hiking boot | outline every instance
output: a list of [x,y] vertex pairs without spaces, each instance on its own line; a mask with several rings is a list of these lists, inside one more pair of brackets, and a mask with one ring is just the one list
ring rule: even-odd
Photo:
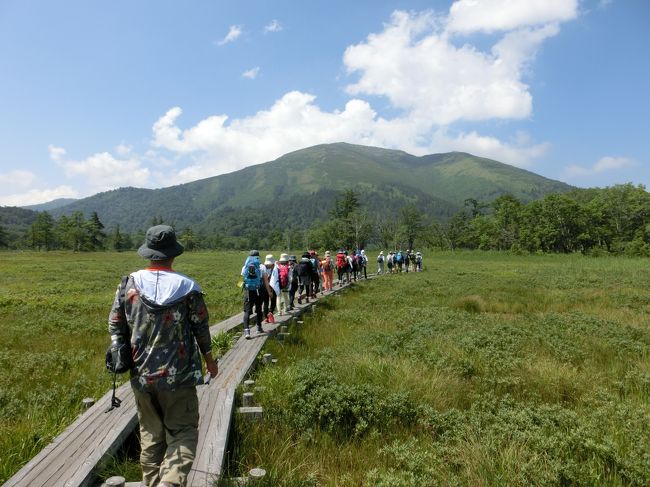
[[262,327],[260,326],[258,327],[257,328],[257,333],[264,333],[264,331]]
[[251,339],[250,329],[248,328],[247,327],[244,331],[245,340],[246,339]]
[[302,304],[302,298],[300,297],[298,297],[298,304]]

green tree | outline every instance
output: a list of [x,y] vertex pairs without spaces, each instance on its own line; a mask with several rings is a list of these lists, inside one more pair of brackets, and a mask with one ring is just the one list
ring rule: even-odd
[[500,250],[510,250],[519,239],[519,231],[521,220],[521,216],[522,206],[521,202],[511,195],[502,195],[493,201],[491,205],[494,210],[493,216],[497,234],[496,241],[496,248]]
[[28,233],[31,247],[38,250],[49,250],[53,248],[55,243],[54,230],[54,220],[50,214],[46,211],[42,212],[39,212],[35,220],[31,225]]
[[416,239],[420,237],[424,228],[423,223],[423,214],[418,209],[414,203],[409,203],[401,209],[400,215],[401,229],[405,239],[406,239],[408,249],[414,249]]
[[104,243],[106,239],[106,235],[103,231],[104,227],[98,216],[97,212],[92,212],[90,219],[82,223],[82,227],[85,232],[84,245],[84,249],[89,250],[99,250],[104,248]]
[[193,231],[189,226],[179,235],[179,239],[187,251],[194,250],[197,246],[198,241]]

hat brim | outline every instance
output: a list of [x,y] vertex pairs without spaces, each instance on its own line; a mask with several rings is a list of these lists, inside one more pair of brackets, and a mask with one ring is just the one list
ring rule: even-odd
[[173,246],[162,249],[153,249],[149,247],[145,244],[141,245],[137,252],[139,255],[145,259],[152,260],[164,260],[176,257],[184,252],[184,247],[180,243],[176,242]]

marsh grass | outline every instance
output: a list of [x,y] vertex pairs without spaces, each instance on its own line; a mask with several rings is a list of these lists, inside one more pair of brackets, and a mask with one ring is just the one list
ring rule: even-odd
[[[1,485],[73,421],[81,411],[81,402],[84,397],[101,397],[111,388],[112,381],[104,366],[105,351],[108,345],[107,318],[121,276],[144,267],[146,263],[134,252],[122,253],[108,252],[86,253],[60,252],[0,252],[0,341],[3,345],[0,355],[0,483]],[[187,252],[175,260],[175,269],[196,279],[202,286],[213,324],[241,311],[241,291],[235,284],[247,252]]]
[[577,256],[511,256],[487,253],[435,254],[427,259],[426,273],[393,275],[357,285],[307,318],[292,343],[269,343],[268,350],[279,358],[281,366],[261,369],[256,382],[266,388],[259,398],[267,420],[261,424],[236,424],[236,453],[230,461],[229,474],[235,476],[257,465],[265,466],[274,485],[378,486],[487,485],[650,485],[650,329],[647,292],[650,280],[645,259],[596,259]]

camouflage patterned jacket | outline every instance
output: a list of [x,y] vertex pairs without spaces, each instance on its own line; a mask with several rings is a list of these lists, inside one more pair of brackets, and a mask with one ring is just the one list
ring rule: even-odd
[[124,289],[118,288],[108,321],[110,335],[130,340],[134,366],[131,370],[131,383],[140,390],[151,388],[172,390],[178,388],[195,386],[203,383],[200,353],[206,354],[211,348],[207,310],[200,287],[196,282],[184,275],[170,270],[150,270],[144,269],[131,274],[126,282]]

